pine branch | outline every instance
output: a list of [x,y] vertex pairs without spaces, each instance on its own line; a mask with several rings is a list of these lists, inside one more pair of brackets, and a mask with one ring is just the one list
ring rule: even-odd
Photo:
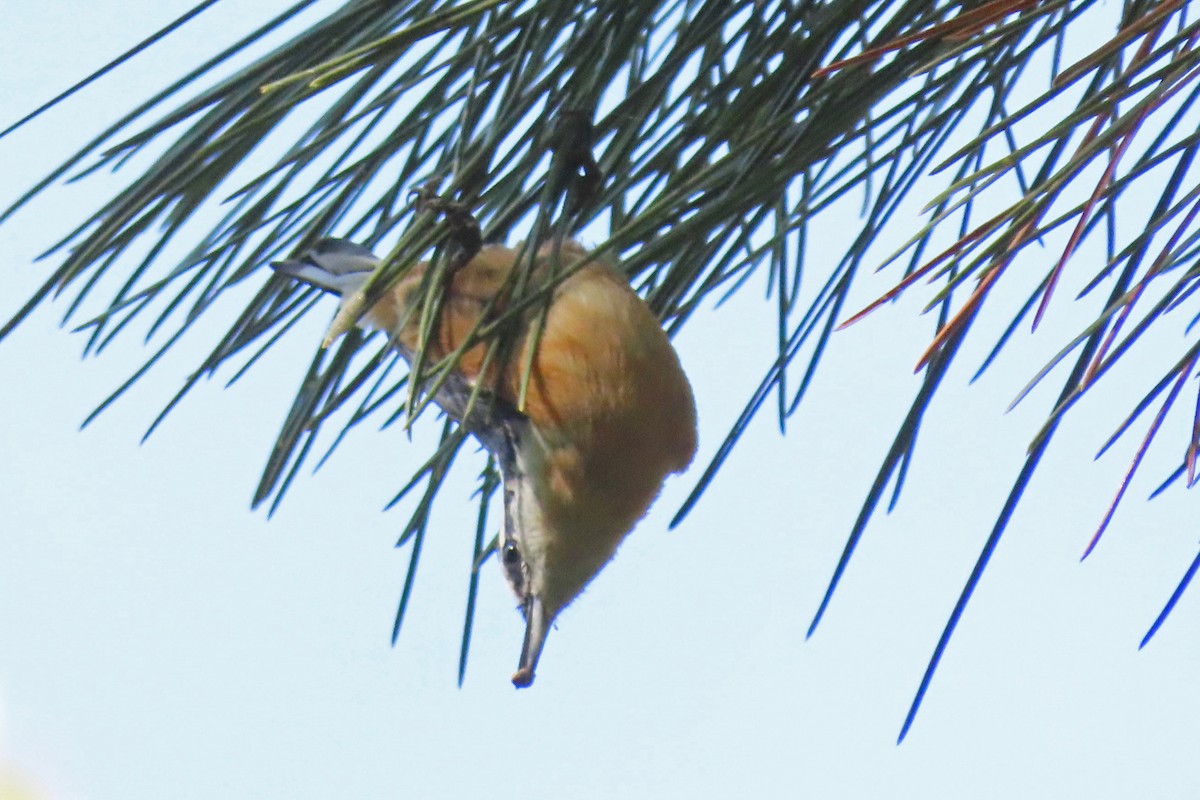
[[[1117,20],[1097,1],[732,2],[704,1],[351,0],[267,53],[258,43],[311,4],[299,2],[132,110],[17,200],[0,223],[67,176],[79,181],[102,169],[137,170],[125,187],[46,252],[59,261],[45,282],[0,330],[1,340],[43,302],[66,295],[65,320],[78,322],[93,355],[136,335],[155,348],[145,362],[95,413],[109,406],[248,281],[261,287],[151,425],[150,434],[200,379],[225,371],[235,383],[320,302],[309,290],[265,276],[264,265],[332,234],[351,237],[386,254],[361,299],[337,322],[341,331],[421,258],[442,265],[447,227],[408,203],[409,190],[423,186],[463,205],[481,224],[484,241],[540,241],[583,230],[620,263],[671,332],[702,318],[697,311],[761,278],[768,288],[776,332],[763,377],[674,522],[695,506],[754,417],[769,401],[783,430],[832,353],[835,331],[916,291],[937,318],[916,398],[876,477],[812,624],[818,623],[890,482],[894,507],[933,398],[977,320],[1030,263],[1030,244],[1055,248],[1052,262],[1027,291],[979,371],[1010,350],[1024,321],[1035,327],[1062,305],[1061,286],[1081,284],[1080,303],[1108,283],[1111,294],[1095,316],[1031,381],[1022,398],[1072,353],[1077,359],[972,572],[921,685],[906,731],[957,623],[1060,421],[1129,354],[1145,355],[1144,334],[1177,308],[1194,306],[1200,266],[1200,189],[1194,169],[1200,89],[1200,29],[1185,0],[1126,2]],[[413,374],[395,374],[396,355],[354,332],[332,353],[317,351],[298,389],[254,498],[277,508],[325,425],[339,424],[322,462],[357,425],[380,414],[411,424],[455,362],[415,358]],[[403,538],[414,546],[396,629],[400,627],[432,505],[464,434],[447,426],[441,444],[403,490],[426,486]],[[16,130],[205,10],[205,3],[1,132]],[[898,271],[893,287],[857,314],[842,317],[850,296],[873,267]],[[1196,358],[1185,341],[1166,379],[1173,387],[1134,463],[1150,446]],[[860,227],[833,245],[818,225],[860,194]],[[520,287],[510,314],[543,305],[550,287]],[[1197,438],[1194,425],[1179,471],[1194,483]],[[216,225],[199,224],[196,212],[225,202],[228,210]],[[440,301],[431,282],[422,323],[427,329]],[[195,243],[178,262],[166,257],[171,241]],[[216,77],[231,58],[255,58],[226,77]],[[902,230],[909,240],[888,254],[881,245]],[[484,470],[480,520],[485,524],[490,471]],[[1102,235],[1105,258],[1080,257]],[[476,331],[479,341],[495,336],[504,319]],[[907,209],[914,200],[928,211],[920,224]],[[1087,55],[1064,64],[1083,36]],[[463,636],[463,666],[470,632],[470,601]],[[489,552],[477,535],[476,561]],[[1133,195],[1154,189],[1156,204]]]

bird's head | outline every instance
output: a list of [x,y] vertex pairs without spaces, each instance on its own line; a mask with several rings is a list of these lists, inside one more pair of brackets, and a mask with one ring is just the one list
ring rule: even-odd
[[653,432],[622,417],[619,424],[597,426],[589,435],[556,436],[530,425],[515,440],[513,464],[505,469],[505,525],[499,544],[499,561],[525,619],[526,627],[518,668],[511,680],[519,688],[530,686],[549,631],[561,611],[572,602],[613,557],[623,540],[645,514],[667,474],[682,469],[691,455],[690,445],[684,445],[687,453],[678,453],[664,443],[679,437],[664,436],[662,441],[654,441],[660,432],[670,433],[670,423],[651,417]]
[[500,549],[500,557],[505,577],[519,601],[519,608],[525,620],[526,627],[517,670],[511,679],[515,687],[524,688],[532,684],[537,664],[544,646],[551,625],[561,607],[555,608],[549,602],[544,592],[534,587],[543,582],[548,571],[545,557],[536,558],[531,548],[522,547],[523,531],[506,530]]
[[[596,536],[579,523],[575,507],[579,498],[566,495],[553,462],[561,460],[561,453],[544,449],[535,430],[528,428],[514,442],[511,462],[505,466],[504,527],[499,547],[499,557],[504,575],[517,600],[526,624],[518,667],[511,680],[517,688],[528,687],[533,681],[536,668],[550,629],[559,612],[569,604],[612,556],[621,536]],[[592,528],[601,520],[588,520]]]

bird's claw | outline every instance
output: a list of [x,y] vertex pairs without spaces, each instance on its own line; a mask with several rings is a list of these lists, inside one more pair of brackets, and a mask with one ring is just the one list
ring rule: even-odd
[[418,213],[427,212],[444,217],[449,228],[447,237],[452,246],[448,253],[448,269],[451,274],[466,265],[482,248],[482,240],[481,229],[478,221],[465,204],[446,199],[436,192],[435,184],[431,182],[409,191],[409,202]]

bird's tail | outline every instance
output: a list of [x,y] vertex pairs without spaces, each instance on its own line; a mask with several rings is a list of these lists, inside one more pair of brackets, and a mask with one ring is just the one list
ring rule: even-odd
[[379,263],[380,259],[366,248],[346,240],[324,237],[299,259],[271,263],[271,267],[278,272],[322,289],[341,295],[359,288]]

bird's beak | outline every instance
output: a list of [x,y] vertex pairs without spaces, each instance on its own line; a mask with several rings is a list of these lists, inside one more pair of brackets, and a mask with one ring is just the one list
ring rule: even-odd
[[512,676],[512,684],[518,688],[525,688],[531,685],[534,679],[536,667],[546,640],[549,629],[550,619],[545,607],[540,598],[531,596],[527,601],[525,607],[526,629],[518,670]]

